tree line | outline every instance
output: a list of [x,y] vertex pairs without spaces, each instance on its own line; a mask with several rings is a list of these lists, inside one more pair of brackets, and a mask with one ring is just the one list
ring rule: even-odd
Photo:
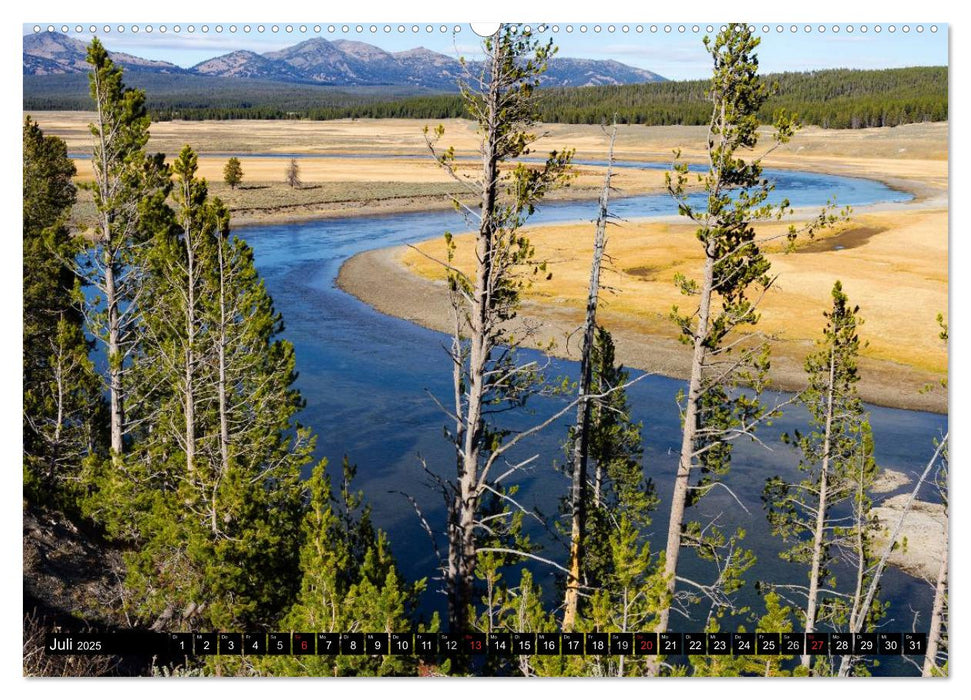
[[[316,85],[282,85],[265,81],[224,80],[215,87],[204,83],[208,78],[195,77],[188,87],[174,80],[185,81],[186,77],[147,75],[141,78],[152,86],[163,81],[147,104],[154,120],[295,119],[318,120],[368,118],[450,119],[471,117],[460,94],[448,94],[388,96],[387,90],[351,91]],[[837,69],[771,74],[764,77],[774,89],[757,114],[762,124],[771,124],[780,108],[798,114],[802,123],[841,129],[890,126],[948,119],[948,72],[946,67],[913,67],[877,70]],[[617,118],[618,123],[650,125],[707,125],[709,115],[705,79],[641,84],[537,89],[538,119],[550,123],[597,124]],[[91,101],[83,96],[76,76],[44,76],[45,82],[57,78],[51,85],[26,76],[24,108],[28,110],[91,109]]]
[[[478,125],[483,157],[478,176],[459,173],[443,126],[426,132],[427,146],[440,167],[479,195],[478,207],[455,200],[473,232],[474,265],[464,270],[456,264],[457,241],[448,232],[442,265],[454,326],[443,365],[453,378],[450,395],[439,400],[455,462],[447,470],[424,468],[444,500],[445,523],[421,523],[448,544],[439,563],[449,632],[665,632],[681,614],[703,631],[873,631],[887,614],[879,585],[891,547],[878,548],[870,489],[879,472],[867,412],[857,393],[860,312],[835,280],[818,340],[806,361],[808,389],[778,403],[766,398],[769,345],[758,329],[760,299],[776,282],[755,225],[791,211],[786,201],[774,205],[755,149],[771,86],[758,74],[757,41],[745,24],[731,24],[706,44],[714,69],[707,87],[710,168],[699,176],[679,161],[666,181],[679,213],[694,224],[702,260],[695,276],[674,280],[685,300],[670,313],[691,358],[690,378],[678,398],[683,422],[679,457],[671,496],[656,491],[626,391],[642,378],[617,364],[610,330],[599,321],[602,263],[609,255],[611,169],[608,165],[598,205],[578,382],[550,382],[542,364],[519,353],[536,329],[513,330],[524,292],[535,278],[551,274],[524,227],[545,196],[571,178],[572,150],[561,149],[527,165],[543,103],[536,84],[555,48],[508,24],[486,41],[481,75],[460,85],[464,108]],[[300,424],[294,353],[244,240],[232,233],[226,208],[197,175],[197,155],[187,145],[171,163],[146,151],[150,120],[143,92],[129,88],[99,41],[90,45],[95,218],[85,236],[72,235],[65,223],[75,198],[74,167],[61,140],[45,135],[29,117],[24,121],[24,490],[26,502],[53,504],[96,525],[125,550],[124,612],[134,625],[164,631],[250,629],[398,631],[438,630],[439,618],[418,619],[415,605],[427,581],[405,582],[394,563],[388,536],[372,526],[369,507],[352,485],[356,467],[345,457],[335,488],[325,462],[313,463],[314,432]],[[763,496],[768,527],[787,544],[782,558],[805,572],[805,585],[760,584],[761,609],[743,609],[735,600],[755,559],[740,528],[725,530],[699,506],[715,490],[728,490],[734,448],[797,403],[809,413],[806,431],[785,436],[801,456],[799,482],[767,474]],[[866,675],[874,660],[864,656],[634,656],[451,658],[435,660],[435,673],[513,675]],[[572,415],[563,474],[570,480],[557,524],[567,544],[562,552],[539,551],[523,527],[529,512],[516,498],[516,476],[545,458],[523,454],[530,437]],[[418,674],[416,658],[339,656],[207,660],[205,672],[252,674]],[[924,675],[947,673],[947,561],[937,579]],[[529,427],[513,429],[507,419],[540,394],[559,398],[559,409]],[[847,216],[830,209],[776,236],[792,245]],[[947,435],[943,437],[914,490],[936,481],[946,502]],[[664,546],[654,550],[647,535],[664,496],[670,505]],[[559,590],[542,592],[524,563],[551,567],[559,573]],[[790,140],[799,123],[784,111],[773,122],[773,148]],[[698,177],[706,197],[699,203],[687,193]],[[689,578],[686,556],[702,563]]]

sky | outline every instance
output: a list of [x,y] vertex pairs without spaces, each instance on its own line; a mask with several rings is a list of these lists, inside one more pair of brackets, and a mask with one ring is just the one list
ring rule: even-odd
[[[169,61],[185,68],[233,50],[246,49],[262,53],[290,46],[316,36],[363,41],[393,52],[422,46],[448,55],[475,57],[479,41],[469,24],[417,24],[351,23],[344,24],[282,23],[197,23],[71,24],[24,23],[24,35],[53,28],[86,42],[96,33],[110,50],[125,52],[144,58]],[[887,68],[920,65],[948,65],[948,24],[773,23],[755,25],[762,42],[758,52],[762,72],[802,71],[826,68]],[[707,78],[710,74],[710,62],[700,38],[710,30],[718,32],[718,24],[693,24],[576,23],[546,26],[541,36],[552,37],[561,57],[611,59],[677,80]]]

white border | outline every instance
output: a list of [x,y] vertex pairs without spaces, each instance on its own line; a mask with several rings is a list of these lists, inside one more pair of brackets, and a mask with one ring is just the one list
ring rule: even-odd
[[[5,564],[0,584],[4,602],[0,642],[1,677],[15,694],[34,698],[123,697],[163,698],[225,694],[246,698],[281,692],[328,694],[390,692],[397,698],[424,698],[460,693],[465,697],[526,698],[540,693],[566,697],[607,692],[613,698],[642,698],[652,695],[728,697],[743,693],[746,698],[808,697],[878,693],[882,697],[954,694],[967,662],[961,657],[951,671],[951,680],[881,679],[834,681],[749,679],[637,680],[609,683],[585,679],[548,679],[532,681],[505,679],[380,680],[328,679],[325,686],[311,686],[313,679],[281,679],[255,683],[230,679],[231,686],[211,684],[218,681],[183,682],[139,679],[83,680],[22,679],[21,616],[22,579],[13,553],[21,551],[21,532],[20,363],[19,332],[14,347],[2,346],[4,402],[0,405],[5,451],[1,534]],[[365,3],[257,6],[219,0],[202,3],[171,0],[156,4],[110,3],[83,5],[58,0],[37,4],[17,4],[18,18],[7,18],[3,83],[9,103],[22,104],[22,23],[69,23],[106,19],[116,23],[211,22],[270,20],[277,22],[402,22],[539,21],[603,23],[711,23],[731,19],[731,5],[703,0],[687,3],[626,2],[604,5],[578,0],[562,0],[527,5],[521,0],[489,0],[476,7],[457,0],[427,0],[418,5],[380,0]],[[952,3],[935,0],[918,3],[895,0],[868,3],[825,0],[788,6],[761,1],[739,5],[746,20],[807,23],[938,23],[951,34],[951,124],[961,124],[970,91],[962,78],[968,53],[961,40],[969,24]],[[959,507],[967,497],[963,474],[965,449],[954,420],[966,421],[968,376],[957,361],[968,324],[968,310],[953,302],[948,316],[951,327],[951,404],[952,442],[952,493],[961,492],[952,511],[951,553],[960,551],[966,522]],[[3,112],[4,211],[15,220],[22,198],[14,183],[20,182],[20,108]],[[21,272],[17,254],[4,253],[0,280],[8,338],[20,326]],[[950,270],[969,264],[969,218],[960,207],[951,208]],[[951,191],[962,192],[966,183],[968,138],[960,129],[951,128]],[[951,659],[960,645],[965,599],[959,598],[951,607]],[[965,275],[951,275],[950,300],[965,299],[968,282]],[[953,557],[951,590],[958,588],[968,570],[962,557]],[[4,231],[6,244],[20,251],[21,239],[12,222]]]

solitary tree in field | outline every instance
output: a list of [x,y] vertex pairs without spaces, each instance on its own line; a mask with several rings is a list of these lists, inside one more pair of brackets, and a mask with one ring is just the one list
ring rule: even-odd
[[225,183],[234,189],[240,184],[243,178],[243,172],[240,161],[237,157],[231,157],[224,167],[223,173]]
[[[685,162],[677,162],[667,185],[680,213],[696,226],[696,235],[703,257],[698,281],[678,274],[676,284],[691,304],[686,311],[675,306],[671,316],[679,327],[681,341],[692,350],[688,387],[681,399],[683,428],[681,448],[672,496],[665,554],[665,572],[673,605],[677,586],[688,586],[688,598],[708,597],[716,608],[731,605],[725,595],[741,585],[739,574],[752,562],[738,545],[741,532],[727,536],[708,523],[690,522],[686,510],[716,486],[730,466],[733,440],[749,435],[773,414],[758,401],[768,367],[768,346],[754,328],[759,318],[758,303],[773,283],[753,223],[779,218],[789,209],[786,201],[775,207],[767,199],[774,186],[762,175],[761,158],[746,160],[746,152],[758,145],[758,113],[769,97],[769,89],[758,76],[758,61],[754,52],[759,42],[746,24],[730,24],[712,41],[706,36],[705,45],[713,59],[713,74],[707,96],[711,108],[707,142],[708,170],[696,177],[703,191],[704,205],[696,205],[689,196],[688,183],[692,176]],[[678,572],[682,548],[689,547],[716,566],[715,582],[691,581]],[[787,142],[796,127],[791,119],[782,113],[776,122],[775,145]],[[810,230],[836,218],[825,212],[806,226]],[[670,604],[662,613],[657,630],[667,630]],[[749,385],[751,393],[737,392],[740,385]],[[794,237],[798,232],[790,226],[787,236]]]
[[299,166],[296,158],[291,158],[286,169],[285,176],[287,184],[292,188],[298,188],[302,185],[299,176]]
[[[537,389],[537,363],[519,361],[516,352],[524,339],[512,335],[508,325],[516,315],[522,291],[542,268],[521,228],[545,194],[565,180],[571,153],[552,152],[541,165],[518,163],[506,168],[499,167],[528,154],[535,137],[529,130],[535,118],[534,90],[553,50],[516,26],[506,25],[495,35],[484,41],[485,58],[479,75],[461,86],[466,107],[477,124],[480,141],[481,174],[473,182],[455,173],[453,149],[437,151],[431,138],[428,142],[439,163],[480,200],[478,210],[455,203],[466,213],[475,231],[475,267],[468,275],[453,265],[454,242],[448,234],[449,257],[446,264],[454,325],[450,356],[454,392],[447,411],[453,424],[447,432],[456,452],[456,476],[442,485],[447,505],[448,556],[445,565],[445,585],[449,599],[449,631],[459,632],[469,628],[474,600],[475,572],[480,552],[498,547],[482,547],[483,533],[492,533],[494,541],[503,528],[503,517],[484,513],[486,499],[516,505],[504,491],[505,481],[525,464],[507,462],[509,450],[553,420],[513,435],[495,422],[497,416],[524,403]],[[445,133],[439,126],[436,137]]]
[[23,425],[25,490],[38,497],[49,498],[64,490],[77,475],[81,461],[96,445],[96,426],[101,400],[97,377],[88,356],[89,346],[83,331],[81,311],[81,281],[75,270],[74,259],[81,249],[80,240],[71,234],[66,222],[77,193],[72,180],[76,168],[62,139],[44,135],[37,123],[28,116],[23,125]]

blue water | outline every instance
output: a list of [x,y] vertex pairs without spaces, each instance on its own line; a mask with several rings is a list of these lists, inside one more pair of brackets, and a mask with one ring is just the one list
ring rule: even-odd
[[[345,453],[359,466],[356,484],[372,503],[375,523],[390,533],[392,547],[404,574],[412,579],[437,576],[434,550],[404,492],[415,498],[435,531],[444,531],[443,501],[420,469],[420,457],[438,474],[454,473],[454,457],[441,432],[447,421],[428,394],[447,400],[451,387],[445,336],[379,313],[335,287],[337,271],[346,259],[361,251],[422,240],[467,228],[458,214],[449,211],[348,218],[239,229],[255,251],[256,263],[286,323],[285,337],[295,344],[299,377],[297,384],[308,404],[300,419],[318,434],[317,454],[337,466]],[[724,492],[717,490],[703,500],[694,517],[721,515],[724,526],[740,525],[750,533],[745,544],[754,549],[760,563],[747,577],[750,583],[763,576],[774,581],[804,582],[804,572],[777,559],[779,542],[769,536],[759,497],[767,476],[795,473],[796,456],[778,440],[779,433],[803,426],[805,414],[795,408],[760,435],[773,451],[739,442],[728,481],[749,512],[744,511]],[[645,472],[655,480],[662,502],[655,518],[655,548],[663,546],[671,487],[680,441],[680,425],[675,396],[683,381],[651,376],[628,390],[634,420],[643,422]],[[883,465],[914,474],[934,452],[932,438],[946,428],[947,417],[926,413],[871,407],[878,461]],[[777,185],[775,200],[788,197],[792,206],[821,206],[835,193],[841,206],[907,200],[909,196],[868,180],[784,171],[767,172]],[[567,479],[551,466],[562,461],[567,419],[524,445],[520,455],[540,454],[533,470],[520,479],[519,501],[554,520],[558,501],[567,491]],[[929,586],[893,569],[884,578],[883,595],[894,601],[887,629],[911,630],[912,609],[922,612],[920,629],[927,623],[932,593]],[[626,219],[677,213],[668,195],[621,198],[611,203],[613,214]],[[596,215],[593,202],[544,204],[530,223],[589,220]],[[531,404],[536,415],[520,416],[509,424],[524,428],[563,405],[549,399]],[[562,562],[565,551],[548,533],[548,527],[533,524],[534,537],[547,545],[544,555]],[[446,608],[437,581],[431,580],[422,602],[423,613]],[[547,374],[577,377],[577,363],[555,359]],[[554,590],[553,572],[541,565],[531,567],[546,590]],[[698,630],[701,623],[678,620],[675,629]],[[885,664],[882,670],[907,672],[894,664]],[[666,167],[653,164],[623,164],[627,167]],[[755,603],[750,585],[745,595]]]

